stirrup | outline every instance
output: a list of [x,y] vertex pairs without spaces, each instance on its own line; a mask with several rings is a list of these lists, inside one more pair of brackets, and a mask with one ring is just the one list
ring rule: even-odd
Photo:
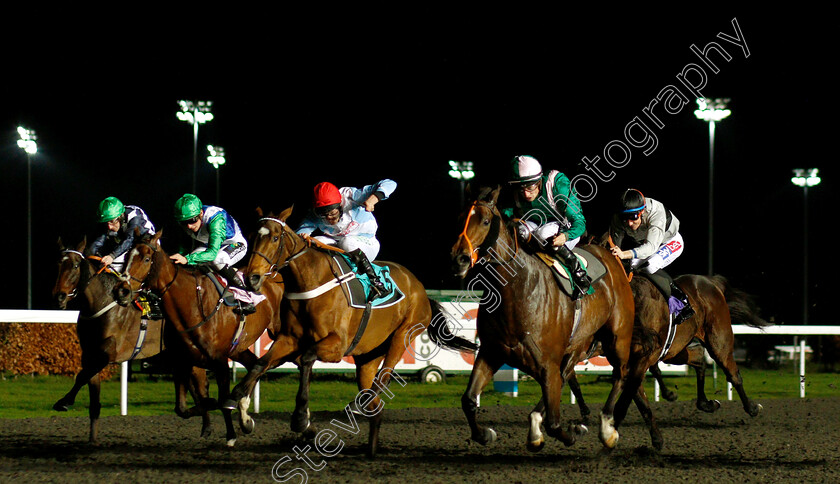
[[244,303],[240,302],[240,304],[237,304],[232,310],[235,314],[246,315],[252,314],[256,312],[256,308],[253,303]]

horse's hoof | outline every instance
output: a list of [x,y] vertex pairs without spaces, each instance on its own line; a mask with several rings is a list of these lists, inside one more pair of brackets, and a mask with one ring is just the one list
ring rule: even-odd
[[53,406],[53,410],[63,412],[65,412],[69,410],[69,405],[67,405],[59,401],[60,402],[56,402]]
[[255,420],[252,418],[250,418],[246,421],[241,421],[240,423],[240,427],[242,431],[244,434],[248,434],[252,433],[255,427]]
[[572,427],[572,431],[576,434],[580,436],[587,434],[589,430],[587,426],[583,424],[577,424]]
[[756,417],[760,413],[763,408],[762,404],[757,404],[752,407],[752,408],[750,412],[748,412],[751,417]]
[[224,410],[235,410],[237,407],[237,401],[236,401],[232,399],[228,399],[222,404],[220,408]]
[[235,446],[236,440],[236,438],[232,438],[234,439],[227,439],[226,442],[226,446],[231,448]]
[[719,400],[713,400],[709,401],[709,400],[703,402],[698,400],[697,404],[697,408],[702,411],[708,413],[713,413],[720,408],[721,404]]
[[673,392],[667,392],[663,394],[663,397],[666,401],[673,402],[678,400],[678,394],[677,394]]
[[203,428],[200,435],[201,438],[206,438],[204,439],[211,437],[212,433],[212,429],[208,427],[209,428]]
[[619,434],[614,425],[614,419],[612,416],[608,417],[601,415],[601,426],[599,434],[599,437],[604,446],[609,449],[615,448],[619,439]]
[[526,448],[531,452],[535,453],[540,451],[544,448],[545,444],[545,439],[541,438],[540,440],[536,441],[530,441],[526,443]]
[[497,435],[495,431],[491,428],[485,428],[483,434],[477,437],[473,437],[473,441],[474,440],[482,445],[486,446],[496,441]]

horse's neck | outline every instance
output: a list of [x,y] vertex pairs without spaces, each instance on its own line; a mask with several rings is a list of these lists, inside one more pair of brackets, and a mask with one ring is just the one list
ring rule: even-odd
[[164,291],[170,284],[174,284],[176,276],[182,278],[189,273],[186,271],[178,271],[174,262],[170,259],[168,254],[163,249],[159,247],[155,255],[158,259],[154,262],[157,267],[155,276],[153,280],[149,282],[150,287],[160,293]]

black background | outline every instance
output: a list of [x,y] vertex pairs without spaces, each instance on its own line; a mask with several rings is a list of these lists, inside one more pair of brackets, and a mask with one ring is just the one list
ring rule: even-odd
[[[164,247],[172,251],[177,227],[170,216],[173,202],[192,187],[192,127],[176,118],[178,99],[212,100],[215,119],[199,128],[198,194],[205,203],[223,205],[248,233],[256,224],[255,207],[278,211],[295,203],[294,225],[310,205],[311,187],[322,180],[357,188],[389,177],[399,184],[392,198],[376,206],[382,260],[398,261],[414,271],[428,288],[458,288],[448,273],[448,251],[458,235],[459,184],[447,175],[449,159],[474,161],[478,184],[504,183],[513,154],[530,154],[571,177],[584,171],[580,158],[600,156],[606,143],[623,137],[624,127],[668,85],[679,86],[676,77],[687,64],[699,62],[688,47],[717,41],[732,56],[701,90],[706,97],[729,97],[732,115],[717,125],[715,153],[714,270],[758,297],[765,316],[780,324],[802,322],[803,190],[790,184],[791,168],[820,167],[823,183],[808,191],[808,231],[810,323],[835,325],[829,299],[837,292],[829,229],[837,202],[837,171],[832,162],[836,126],[831,63],[837,62],[829,15],[817,9],[773,12],[709,7],[680,11],[665,8],[571,11],[533,7],[399,7],[385,4],[339,10],[326,6],[273,13],[255,11],[110,15],[93,23],[77,11],[28,23],[7,21],[4,77],[0,83],[0,153],[4,243],[1,308],[26,308],[26,158],[16,144],[18,123],[38,132],[39,153],[32,158],[33,307],[47,309],[57,261],[56,238],[72,245],[100,230],[94,223],[97,202],[111,195],[144,208],[164,233]],[[693,102],[677,114],[663,116],[656,150],[648,156],[634,149],[631,161],[583,207],[590,235],[603,234],[617,196],[629,186],[663,202],[680,218],[686,253],[668,269],[673,274],[707,272],[709,125],[695,118]],[[220,200],[216,200],[216,174],[206,160],[206,144],[223,145],[228,162],[220,170]],[[718,32],[735,35],[732,20],[736,18],[751,55],[717,37]]]

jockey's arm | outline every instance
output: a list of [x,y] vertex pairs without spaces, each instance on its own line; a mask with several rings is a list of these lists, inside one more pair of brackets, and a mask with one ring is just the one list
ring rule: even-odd
[[205,262],[211,262],[215,260],[221,248],[221,244],[225,240],[226,226],[225,218],[220,212],[209,221],[208,226],[209,237],[206,250],[192,253],[185,255],[186,263],[192,265]]

